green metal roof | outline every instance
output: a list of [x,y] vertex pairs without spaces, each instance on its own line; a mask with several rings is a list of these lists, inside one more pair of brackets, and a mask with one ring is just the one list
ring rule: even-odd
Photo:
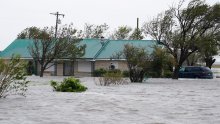
[[[33,40],[31,39],[17,39],[15,40],[4,50],[0,53],[0,57],[3,58],[12,58],[10,57],[14,54],[18,54],[22,57],[20,58],[32,58],[30,54],[29,55],[28,46],[29,46],[33,44]],[[102,45],[100,44],[100,40],[98,39],[85,39],[81,41],[79,45],[83,45],[86,44],[86,46],[85,55],[81,58],[93,59],[93,58],[100,49],[101,49]]]
[[33,41],[29,39],[18,39],[14,41],[13,41],[9,46],[0,53],[0,57],[5,58],[12,58],[10,57],[14,54],[18,54],[22,57],[20,58],[31,58],[31,55],[29,54],[28,47],[29,46],[33,43]]
[[81,41],[80,44],[81,45],[82,45],[86,44],[85,55],[81,58],[88,58],[93,59],[94,57],[97,53],[102,47],[102,46],[99,39],[85,39]]
[[[80,58],[87,59],[109,59],[113,56],[112,55],[123,50],[125,44],[132,44],[135,46],[141,46],[146,48],[149,53],[151,53],[153,50],[152,46],[156,44],[156,42],[151,40],[105,40],[105,44],[102,46],[101,42],[100,44],[100,39],[85,39],[81,41],[79,45],[81,45],[86,44],[85,55],[82,57]],[[21,55],[21,58],[32,58],[30,54],[29,55],[28,46],[29,46],[33,44],[33,40],[29,39],[17,39],[11,43],[7,48],[0,53],[0,57],[3,58],[11,58],[12,54],[17,54]]]
[[112,55],[117,53],[123,50],[124,49],[124,45],[129,44],[133,45],[137,47],[142,47],[146,48],[146,50],[150,53],[154,52],[153,51],[153,46],[156,45],[156,42],[152,40],[110,40],[109,42],[108,40],[105,47],[104,45],[101,51],[95,58],[96,59],[108,59],[112,57]]

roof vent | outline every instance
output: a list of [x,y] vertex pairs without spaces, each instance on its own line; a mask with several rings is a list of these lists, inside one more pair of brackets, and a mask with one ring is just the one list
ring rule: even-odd
[[104,46],[105,42],[105,40],[103,36],[102,36],[100,40],[101,45]]

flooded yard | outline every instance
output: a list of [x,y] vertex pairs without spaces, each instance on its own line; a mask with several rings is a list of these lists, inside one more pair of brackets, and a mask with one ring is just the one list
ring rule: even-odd
[[0,124],[220,124],[220,79],[217,78],[209,80],[195,79],[182,79],[178,80],[166,79],[148,79],[143,83],[130,83],[126,85],[108,86],[109,87],[95,85],[95,81],[93,77],[85,78],[80,78],[83,84],[87,86],[88,90],[82,93],[70,93],[54,92],[52,88],[49,84],[50,80],[62,81],[63,77],[47,77],[41,78],[32,76],[28,78],[31,82],[26,97],[18,96],[10,96],[0,100]]

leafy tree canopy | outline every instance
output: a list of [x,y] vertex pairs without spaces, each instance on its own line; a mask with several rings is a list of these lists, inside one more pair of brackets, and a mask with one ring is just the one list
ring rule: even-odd
[[211,6],[200,0],[192,0],[187,6],[186,8],[183,8],[184,1],[180,1],[179,5],[177,7],[173,7],[160,14],[155,18],[151,21],[146,23],[143,28],[145,35],[149,35],[159,43],[165,46],[169,53],[174,57],[175,63],[175,68],[173,78],[178,79],[178,72],[184,61],[193,53],[199,50],[200,44],[204,42],[204,37],[213,35],[206,35],[209,34],[219,34],[220,27],[219,24],[220,20],[219,16],[220,10],[220,4],[216,3],[215,5]]

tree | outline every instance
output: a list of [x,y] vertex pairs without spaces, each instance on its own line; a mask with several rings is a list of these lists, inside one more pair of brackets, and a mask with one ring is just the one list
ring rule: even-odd
[[214,18],[216,19],[213,21],[217,22],[213,27],[208,29],[207,32],[206,31],[202,37],[201,35],[201,40],[203,40],[204,41],[199,44],[199,51],[202,56],[202,58],[205,62],[207,67],[209,67],[211,69],[212,66],[215,61],[214,57],[212,57],[218,54],[218,52],[220,44],[220,4],[216,4],[211,8],[212,12],[212,13],[209,14],[207,18],[208,20]]
[[140,47],[136,47],[132,45],[128,44],[127,43],[124,47],[123,54],[125,56],[127,63],[129,71],[129,75],[131,82],[142,82],[145,74],[148,68],[149,64],[149,63],[151,59],[150,55],[148,54],[145,48]]
[[99,25],[95,25],[87,24],[86,22],[84,30],[84,38],[99,38],[103,37],[104,33],[109,29],[108,25],[106,23]]
[[130,33],[132,29],[130,27],[126,26],[122,26],[118,27],[118,29],[114,32],[113,36],[113,40],[114,39],[118,40],[129,39],[129,33]]
[[142,31],[138,28],[135,28],[129,39],[134,40],[141,40],[145,37],[142,35]]
[[201,62],[201,53],[197,52],[192,53],[191,56],[190,54],[186,60],[187,65],[190,66],[194,66],[198,64],[198,62]]
[[18,34],[17,39],[31,39],[37,36],[35,35],[38,34],[40,31],[40,29],[36,27],[30,27],[25,29],[20,33]]
[[4,98],[9,95],[12,94],[16,94],[25,96],[25,92],[27,89],[27,85],[29,81],[26,81],[26,76],[25,78],[26,72],[26,63],[25,63],[21,61],[19,56],[17,56],[13,55],[10,61],[6,63],[4,60],[0,59],[0,98]]
[[197,51],[198,51],[198,47],[201,42],[203,42],[202,38],[210,29],[214,28],[219,31],[219,20],[220,20],[219,16],[220,8],[219,6],[220,4],[216,4],[212,6],[207,5],[204,1],[198,0],[192,0],[188,5],[186,8],[182,8],[183,4],[182,0],[179,5],[175,8],[171,8],[163,13],[164,14],[159,14],[158,17],[149,22],[145,24],[143,28],[145,34],[149,35],[159,43],[165,46],[165,47],[168,51],[174,58],[175,62],[175,69],[173,75],[173,79],[178,79],[178,76],[179,70],[185,60],[193,53]]
[[[78,57],[82,56],[84,53],[85,45],[81,46],[80,47],[79,43],[81,39],[77,39],[76,34],[76,29],[74,29],[72,25],[65,25],[59,29],[57,34],[57,38],[55,40],[54,35],[54,28],[50,28],[46,27],[42,29],[37,28],[38,32],[37,30],[34,35],[31,35],[34,37],[27,37],[33,39],[33,44],[28,47],[30,53],[34,60],[40,64],[40,77],[43,77],[43,74],[46,69],[50,67],[48,65],[57,59],[68,59],[73,60]],[[26,31],[30,32],[27,28]],[[33,28],[29,28],[30,30]],[[26,38],[27,36],[23,37]]]
[[156,72],[156,76],[159,77],[164,77],[164,71],[167,70],[171,72],[172,72],[173,63],[173,59],[171,55],[168,53],[167,53],[166,49],[164,49],[158,46],[155,46],[154,49],[153,53],[151,54],[152,56],[152,60],[151,64],[152,68],[152,71]]
[[187,58],[187,61],[188,63],[190,59],[191,61],[191,63],[189,65],[193,66],[198,60],[205,62],[207,68],[208,66],[211,70],[211,68],[214,63],[216,59],[215,60],[214,56],[219,54],[218,53],[220,44],[219,46],[220,39],[219,41],[220,27],[220,25],[216,25],[216,27],[214,27],[208,30],[201,38],[202,41],[198,43],[198,52],[196,52],[192,54]]
[[211,69],[212,66],[216,59],[213,57],[216,55],[218,55],[219,45],[218,43],[219,41],[216,36],[218,35],[214,35],[215,33],[209,31],[206,35],[202,37],[202,43],[201,41],[198,45],[198,51],[197,51],[193,53],[188,57],[186,61],[188,66],[193,66],[202,62],[205,62],[206,67],[209,67]]
[[204,41],[199,48],[199,52],[202,57],[202,60],[206,63],[206,67],[209,67],[211,69],[212,66],[216,59],[215,60],[213,56],[217,55],[218,53],[219,47],[216,42],[212,41],[214,40],[216,40],[212,38],[214,37],[209,36],[205,38],[203,38]]

